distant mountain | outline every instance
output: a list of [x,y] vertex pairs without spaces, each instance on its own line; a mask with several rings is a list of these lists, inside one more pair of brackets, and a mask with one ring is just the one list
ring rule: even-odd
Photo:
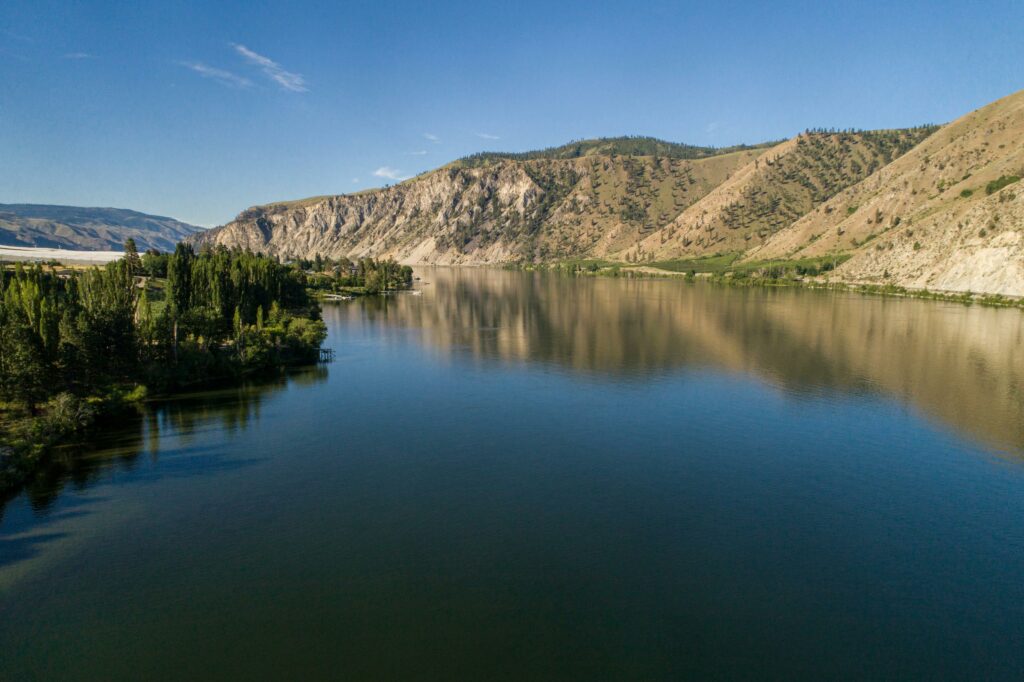
[[841,280],[1024,296],[1024,189],[1015,183],[1024,175],[1024,92],[1019,92],[946,125],[875,131],[808,131],[784,142],[719,149],[678,144],[642,137],[585,140],[531,153],[478,153],[390,187],[346,195],[325,196],[249,208],[229,224],[191,237],[196,242],[242,247],[288,257],[389,256],[410,264],[492,264],[596,257],[634,264],[720,254],[738,254],[746,261],[840,254],[850,256],[832,276]]
[[171,218],[149,215],[125,209],[23,204],[0,204],[0,245],[56,248],[86,250],[120,250],[127,238],[132,237],[140,250],[153,248],[163,251],[173,250],[175,244],[203,229]]

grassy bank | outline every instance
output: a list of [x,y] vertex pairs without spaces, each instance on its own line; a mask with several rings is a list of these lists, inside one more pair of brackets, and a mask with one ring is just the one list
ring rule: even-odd
[[531,264],[511,266],[517,269],[557,271],[574,274],[606,276],[656,275],[660,273],[667,275],[701,275],[724,276],[740,279],[745,277],[764,276],[779,278],[791,275],[804,276],[814,276],[830,271],[850,258],[849,254],[840,254],[818,257],[785,260],[781,259],[758,261],[740,262],[740,253],[728,253],[696,258],[653,261],[637,264],[598,259],[571,259],[545,264]]
[[741,262],[739,253],[727,253],[691,259],[677,259],[635,264],[596,259],[575,259],[546,264],[534,264],[510,267],[533,271],[549,271],[575,276],[615,277],[643,279],[660,278],[676,278],[691,282],[699,280],[722,286],[796,287],[819,290],[854,292],[869,295],[911,298],[999,307],[1024,308],[1024,299],[1000,295],[968,292],[946,292],[909,288],[891,284],[867,284],[830,281],[827,274],[852,257],[848,254],[837,254],[811,258],[766,260]]
[[851,257],[847,254],[841,254],[795,259],[779,259],[739,262],[740,254],[736,253],[723,254],[691,259],[680,259],[650,262],[647,266],[653,268],[670,272],[698,275],[703,274],[730,276],[736,279],[757,276],[772,278],[781,278],[794,275],[799,277],[814,276],[833,270]]

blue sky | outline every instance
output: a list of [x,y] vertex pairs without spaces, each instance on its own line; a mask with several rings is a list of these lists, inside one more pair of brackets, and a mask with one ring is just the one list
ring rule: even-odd
[[947,121],[1024,87],[1024,3],[870,2],[831,3],[625,2],[196,2],[4,0],[0,5],[0,203],[26,202],[127,207],[206,225],[224,223],[250,204],[379,186],[480,150],[530,150],[586,137],[641,133],[687,143],[723,145],[788,137],[808,127],[890,127]]

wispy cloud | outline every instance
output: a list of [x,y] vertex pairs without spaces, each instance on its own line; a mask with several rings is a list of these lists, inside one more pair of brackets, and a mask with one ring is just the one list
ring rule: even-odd
[[431,133],[423,133],[423,137],[429,141],[436,144],[441,142],[440,138],[436,135]]
[[708,123],[705,130],[709,134],[713,134],[717,132],[721,126],[720,122],[716,121],[711,121],[713,122]]
[[429,151],[425,150],[417,150],[409,152],[409,155],[416,156],[420,156],[427,155]]
[[350,181],[354,184],[358,184],[360,181],[360,179],[356,177],[355,177]]
[[221,84],[229,87],[242,88],[250,87],[253,83],[248,79],[225,70],[210,66],[200,62],[179,62],[180,65],[191,70],[203,77],[211,79]]
[[399,170],[388,166],[382,166],[373,172],[374,176],[391,180],[398,181],[405,180],[407,176],[403,176]]
[[287,71],[281,65],[269,58],[253,51],[241,44],[232,43],[232,47],[248,62],[259,67],[267,77],[274,81],[283,89],[295,92],[308,92],[304,77],[300,74]]
[[97,57],[92,54],[85,52],[71,52],[63,55],[64,59],[76,60],[80,60],[93,59]]
[[487,133],[477,132],[476,135],[477,137],[488,140],[497,140],[501,139],[499,136]]

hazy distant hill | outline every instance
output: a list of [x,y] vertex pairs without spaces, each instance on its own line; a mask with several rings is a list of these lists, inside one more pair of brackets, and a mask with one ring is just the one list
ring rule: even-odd
[[188,224],[166,217],[149,215],[125,209],[23,204],[0,204],[0,245],[29,246],[89,250],[119,250],[128,237],[134,238],[139,249],[155,248],[159,250],[173,250],[175,244],[203,228]]
[[779,143],[719,149],[682,145],[642,137],[587,140],[536,152],[476,154],[389,188],[252,207],[226,225],[192,237],[196,241],[244,247],[285,256],[392,256],[406,263],[479,264],[599,257],[633,263],[729,253],[753,260],[836,254],[850,255],[835,275],[850,281],[1024,295],[1024,192],[1015,183],[1024,173],[1024,95],[1021,91],[946,125],[875,131],[809,131]]

